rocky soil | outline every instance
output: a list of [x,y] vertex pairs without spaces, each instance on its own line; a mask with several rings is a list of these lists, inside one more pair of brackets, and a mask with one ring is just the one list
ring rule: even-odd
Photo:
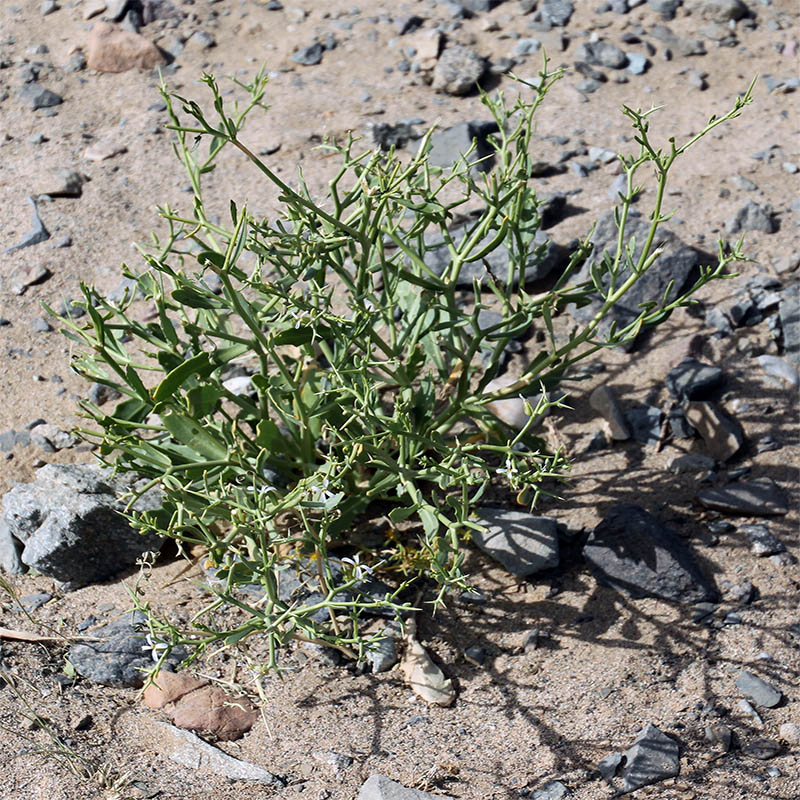
[[[0,778],[4,798],[397,798],[593,800],[621,793],[662,800],[765,798],[788,800],[800,796],[800,611],[797,394],[800,370],[798,8],[792,0],[594,0],[478,0],[378,3],[230,0],[17,0],[0,6],[0,347],[5,399],[0,421],[2,511],[0,553],[7,589],[1,599]],[[72,436],[78,398],[104,399],[69,370],[71,348],[42,304],[66,314],[85,280],[110,293],[121,290],[120,265],[142,263],[133,245],[159,228],[155,204],[190,210],[188,182],[172,152],[156,67],[172,91],[205,102],[202,72],[243,78],[268,65],[270,110],[246,127],[247,142],[290,181],[300,165],[312,191],[320,194],[337,165],[314,145],[355,132],[370,147],[392,138],[409,148],[430,125],[441,131],[487,119],[474,86],[516,92],[507,72],[534,78],[544,52],[565,72],[540,113],[535,144],[541,164],[536,191],[556,197],[545,233],[566,250],[612,208],[620,168],[611,153],[634,147],[620,106],[665,107],[652,118],[657,140],[690,137],[760,75],[751,108],[698,145],[676,168],[668,194],[672,248],[714,253],[717,239],[744,236],[749,257],[737,277],[704,288],[699,308],[678,313],[631,352],[612,350],[592,362],[586,380],[564,382],[571,407],[548,420],[548,434],[576,461],[562,500],[536,508],[555,523],[490,514],[491,534],[469,557],[476,592],[453,599],[443,615],[418,617],[418,638],[456,692],[451,705],[428,704],[410,689],[400,667],[373,674],[300,647],[287,655],[285,676],[255,679],[226,653],[192,666],[192,678],[139,695],[140,671],[158,649],[129,615],[136,549],[113,525],[113,489],[59,465],[91,463],[90,450]],[[200,565],[188,566],[167,547],[145,581],[152,607],[185,621],[200,606]],[[268,217],[278,201],[253,170],[231,153],[208,179],[208,194],[223,215],[231,198]],[[533,526],[544,545],[535,553],[511,556]],[[647,186],[637,203],[646,214],[653,197]],[[441,147],[459,149],[454,133]]]

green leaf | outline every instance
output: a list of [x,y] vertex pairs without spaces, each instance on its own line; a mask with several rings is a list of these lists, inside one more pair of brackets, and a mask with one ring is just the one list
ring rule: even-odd
[[131,366],[127,366],[125,373],[128,384],[139,396],[143,400],[149,400],[149,393],[144,385],[135,369]]
[[111,416],[105,418],[109,423],[113,420],[117,420],[133,422],[142,422],[146,418],[152,407],[149,403],[146,403],[137,398],[130,398],[119,403]]
[[182,287],[174,290],[171,294],[172,298],[177,302],[181,304],[192,308],[211,309],[219,309],[224,307],[223,303],[218,299],[212,295],[208,294],[186,287]]
[[211,355],[216,366],[221,366],[242,355],[248,352],[252,348],[247,344],[241,343],[222,348],[216,349]]
[[206,377],[214,370],[215,366],[211,361],[207,353],[201,353],[184,362],[170,371],[153,392],[152,397],[155,404],[170,399],[191,376]]
[[209,385],[202,385],[190,389],[187,393],[187,398],[189,403],[190,411],[193,417],[200,418],[210,415],[216,411],[219,402],[225,391]]
[[264,418],[259,421],[256,428],[256,444],[260,447],[272,452],[286,452],[286,446],[285,439],[275,422],[268,418]]
[[417,506],[411,506],[409,507],[396,507],[389,512],[388,516],[393,524],[399,524],[405,521],[417,512]]
[[437,515],[433,507],[425,505],[420,507],[418,513],[427,537],[431,539],[439,534],[440,523]]
[[314,335],[314,329],[309,326],[303,326],[299,328],[293,328],[285,330],[275,335],[272,340],[272,346],[291,345],[297,346],[310,343],[313,339]]
[[226,459],[228,454],[226,446],[220,441],[209,433],[201,424],[170,409],[161,414],[162,422],[167,430],[175,440],[187,446],[200,455],[210,460],[219,461]]
[[218,270],[223,270],[225,265],[225,258],[224,254],[219,253],[212,251],[201,251],[197,256],[197,260],[202,266],[207,267],[215,268]]

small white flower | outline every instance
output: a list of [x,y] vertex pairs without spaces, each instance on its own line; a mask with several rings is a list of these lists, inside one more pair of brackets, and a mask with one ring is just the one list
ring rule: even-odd
[[514,476],[518,474],[518,470],[514,466],[510,459],[506,459],[505,466],[504,468],[498,468],[497,471],[498,474],[504,474],[510,479]]
[[373,570],[369,565],[360,563],[360,554],[356,553],[353,557],[342,557],[341,562],[350,566],[355,577],[359,580],[361,580],[366,576],[373,575]]
[[324,478],[321,488],[316,488],[312,490],[312,498],[317,502],[326,503],[335,496],[334,492],[329,490],[329,481]]
[[160,660],[162,653],[168,649],[168,644],[155,638],[152,634],[148,633],[145,637],[147,644],[142,646],[141,650],[145,652],[149,651],[154,662],[158,662]]

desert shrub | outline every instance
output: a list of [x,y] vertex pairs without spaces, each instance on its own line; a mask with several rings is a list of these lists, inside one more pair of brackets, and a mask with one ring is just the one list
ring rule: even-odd
[[[183,631],[161,620],[156,631],[168,645],[191,642],[197,655],[210,645],[230,646],[256,633],[267,638],[272,668],[281,646],[294,639],[323,643],[360,658],[376,640],[363,634],[365,613],[400,614],[410,607],[405,590],[421,577],[436,584],[435,602],[455,587],[465,587],[464,550],[481,499],[498,487],[532,507],[549,479],[565,473],[568,461],[536,435],[536,424],[550,406],[561,403],[557,385],[574,364],[602,349],[619,345],[662,321],[741,256],[740,245],[720,249],[717,264],[701,268],[691,287],[652,298],[630,324],[601,332],[600,322],[659,257],[656,232],[668,215],[663,208],[668,172],[687,148],[750,103],[750,91],[684,145],[655,149],[648,130],[652,111],[624,110],[634,129],[638,152],[620,157],[627,184],[617,208],[619,244],[615,254],[596,254],[589,281],[575,282],[573,276],[592,249],[587,238],[546,292],[531,294],[526,276],[545,256],[546,245],[535,238],[541,226],[540,204],[531,181],[534,117],[557,76],[545,64],[536,82],[519,82],[520,96],[510,103],[500,93],[482,98],[499,131],[491,138],[494,168],[483,174],[472,168],[472,152],[450,171],[430,165],[430,133],[413,156],[361,150],[357,140],[324,144],[342,163],[322,200],[313,199],[302,177],[294,188],[247,148],[240,136],[246,117],[263,104],[267,82],[262,72],[249,85],[233,81],[248,100],[230,111],[213,76],[202,78],[213,98],[213,113],[162,88],[178,154],[195,190],[191,213],[159,208],[167,232],[142,251],[146,269],[124,268],[133,288],[123,300],[113,303],[91,286],[82,286],[88,323],[67,322],[67,335],[80,344],[73,364],[84,377],[120,391],[122,398],[110,412],[85,401],[82,412],[94,423],[80,434],[99,445],[97,455],[118,470],[139,473],[164,490],[163,510],[135,516],[136,525],[207,552],[210,601]],[[256,218],[232,199],[227,225],[207,216],[202,182],[225,147],[235,147],[280,193],[281,214],[274,220]],[[545,338],[517,380],[495,384],[508,342],[536,324]],[[649,235],[642,246],[626,238],[626,223],[641,172],[655,173]],[[559,336],[552,321],[570,304],[585,305],[600,299],[599,311],[584,325]],[[495,401],[523,397],[517,423],[496,415]],[[501,247],[508,253],[504,275],[486,259]],[[153,306],[148,322],[133,313],[142,297]],[[491,305],[500,313],[487,324],[481,314]]]

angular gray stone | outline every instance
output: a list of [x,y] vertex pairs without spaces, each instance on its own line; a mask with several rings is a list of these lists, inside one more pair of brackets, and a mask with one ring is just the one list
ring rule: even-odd
[[18,96],[20,100],[32,110],[36,110],[42,108],[52,107],[63,103],[63,98],[58,94],[41,86],[40,84],[34,82],[24,84],[18,91]]
[[[145,670],[150,670],[156,664],[152,648],[147,640],[148,630],[145,614],[137,611],[88,631],[87,636],[96,637],[99,641],[83,642],[72,645],[69,652],[69,661],[81,676],[98,684],[122,688],[139,688],[144,684]],[[185,648],[175,648],[166,658],[163,666],[175,669],[188,654]]]
[[299,48],[293,52],[290,58],[295,63],[305,66],[309,66],[318,65],[322,60],[323,54],[325,49],[322,44],[318,42],[314,42],[313,44]]
[[519,577],[527,577],[542,571],[556,567],[559,562],[558,526],[555,519],[548,517],[538,517],[526,512],[501,508],[480,508],[477,521],[488,528],[485,532],[473,530],[471,533],[473,540],[479,548],[503,565],[509,572]]
[[32,208],[33,224],[33,230],[24,236],[21,241],[5,249],[2,253],[8,253],[44,242],[50,238],[50,234],[45,227],[38,213],[35,199],[31,196],[28,196],[28,201]]
[[8,525],[2,517],[0,517],[0,568],[7,574],[20,574],[24,573],[25,569],[20,558],[21,546],[19,541],[12,535]]
[[615,752],[604,757],[598,762],[597,769],[603,779],[610,781],[614,778],[623,760],[623,753]]
[[797,369],[790,364],[785,360],[773,355],[765,354],[758,356],[758,363],[766,373],[771,376],[779,379],[786,383],[791,388],[796,389],[800,384],[800,374]]
[[[525,266],[525,284],[540,280],[565,263],[564,249],[551,240],[543,230],[537,230]],[[488,276],[486,264],[500,284],[504,286],[508,271],[511,255],[505,240],[486,255],[481,262],[473,261],[463,265],[456,282],[457,286],[466,289],[472,289],[474,277],[483,285]],[[444,237],[440,232],[425,234],[424,240],[427,250],[424,255],[424,262],[436,275],[442,276],[453,261]],[[471,224],[456,225],[449,231],[451,239],[457,246],[468,235]],[[495,238],[489,234],[477,244],[478,249],[490,242]]]
[[580,60],[596,66],[600,66],[615,69],[623,69],[628,63],[627,57],[623,51],[618,47],[610,42],[599,41],[597,42],[587,42],[579,46],[576,52],[576,58]]
[[408,788],[380,774],[372,774],[362,786],[355,800],[455,800],[451,797],[439,794],[433,794],[419,790]]
[[680,771],[679,744],[652,724],[648,724],[637,736],[633,744],[625,753],[627,763],[623,773],[623,792],[630,792],[642,787],[677,776]]
[[688,546],[658,519],[640,507],[632,504],[620,504],[612,507],[603,520],[594,530],[583,550],[587,562],[599,581],[631,596],[651,596],[677,602],[692,603],[715,598],[716,591],[713,585],[700,571]]
[[744,669],[740,674],[736,681],[736,685],[742,695],[758,706],[764,708],[773,708],[781,702],[783,695],[780,691],[759,677]]
[[[657,236],[662,245],[662,254],[624,297],[619,300],[599,326],[601,334],[606,336],[613,321],[619,330],[634,321],[640,314],[640,303],[653,302],[660,306],[668,287],[673,283],[667,299],[673,299],[687,283],[692,271],[701,260],[700,252],[682,242],[669,230],[661,226]],[[613,259],[616,251],[618,233],[613,212],[608,212],[599,218],[591,240],[595,250],[572,280],[572,284],[590,280],[590,271],[601,259],[605,249]],[[639,259],[649,228],[649,221],[633,210],[630,214],[626,230],[627,239],[636,237],[635,262]],[[570,306],[570,313],[578,322],[587,323],[594,317],[602,304],[597,299],[582,307]],[[617,279],[617,286],[629,276],[629,271],[623,267]],[[607,289],[610,278],[607,274],[601,277],[602,286]]]
[[151,735],[151,744],[159,755],[166,755],[170,760],[187,768],[193,773],[211,772],[233,781],[246,781],[276,787],[285,787],[285,782],[267,770],[255,764],[238,759],[209,744],[191,731],[181,729],[160,720],[145,719]]
[[460,122],[448,129],[434,132],[430,140],[431,148],[428,154],[429,163],[434,166],[439,166],[451,169],[459,163],[475,142],[475,148],[468,158],[467,163],[481,162],[472,167],[473,174],[490,170],[492,166],[494,150],[489,143],[487,137],[498,131],[498,126],[494,121],[478,122]]
[[571,795],[566,785],[560,781],[550,781],[538,789],[533,792],[530,796],[533,800],[567,800]]
[[640,75],[646,72],[650,64],[649,60],[644,56],[640,54],[632,52],[626,52],[625,54],[627,61],[627,71],[634,75]]
[[732,483],[723,487],[707,487],[698,492],[697,499],[705,508],[735,514],[758,516],[784,515],[788,513],[788,497],[782,488],[768,478],[762,478],[753,481]]
[[774,233],[777,229],[773,214],[773,208],[769,205],[761,205],[751,200],[734,214],[726,223],[726,231],[732,234],[751,231],[755,231],[767,233]]
[[743,525],[738,528],[738,532],[745,535],[750,543],[750,552],[757,557],[764,557],[784,552],[786,550],[785,545],[772,534],[766,524],[762,523]]
[[717,23],[724,23],[741,19],[748,15],[748,7],[740,0],[689,0],[685,4],[692,14]]
[[800,370],[800,281],[786,288],[781,294],[779,310],[783,340],[785,358],[795,369]]
[[714,468],[716,462],[711,458],[698,453],[691,453],[673,458],[668,464],[669,471],[675,474],[696,474],[706,472]]
[[434,90],[453,95],[464,95],[474,90],[482,77],[486,68],[486,61],[471,49],[458,45],[445,49],[441,54],[433,71],[433,79],[432,86]]
[[[82,466],[49,464],[38,471],[35,482],[19,485],[6,493],[2,500],[4,510],[0,519],[7,525],[11,535],[25,546],[20,557],[24,564],[62,583],[64,589],[71,590],[105,579],[134,564],[143,552],[160,550],[164,538],[151,534],[143,535],[134,530],[122,515],[125,505],[116,498],[126,487],[122,480],[107,480],[100,470]],[[161,504],[161,494],[151,489],[136,503],[135,510],[156,510]]]
[[658,13],[660,13],[664,19],[670,20],[674,18],[678,7],[682,4],[682,0],[647,0],[650,7]]
[[657,445],[660,439],[663,414],[660,409],[652,406],[642,405],[630,408],[625,412],[624,417],[631,431],[633,438],[640,443],[651,446]]
[[668,372],[666,379],[666,386],[670,393],[675,399],[703,400],[724,382],[724,373],[720,368],[705,364],[691,357],[687,357],[679,364]]
[[545,23],[553,27],[559,27],[567,25],[570,18],[574,11],[573,3],[568,0],[540,0],[538,12]]

